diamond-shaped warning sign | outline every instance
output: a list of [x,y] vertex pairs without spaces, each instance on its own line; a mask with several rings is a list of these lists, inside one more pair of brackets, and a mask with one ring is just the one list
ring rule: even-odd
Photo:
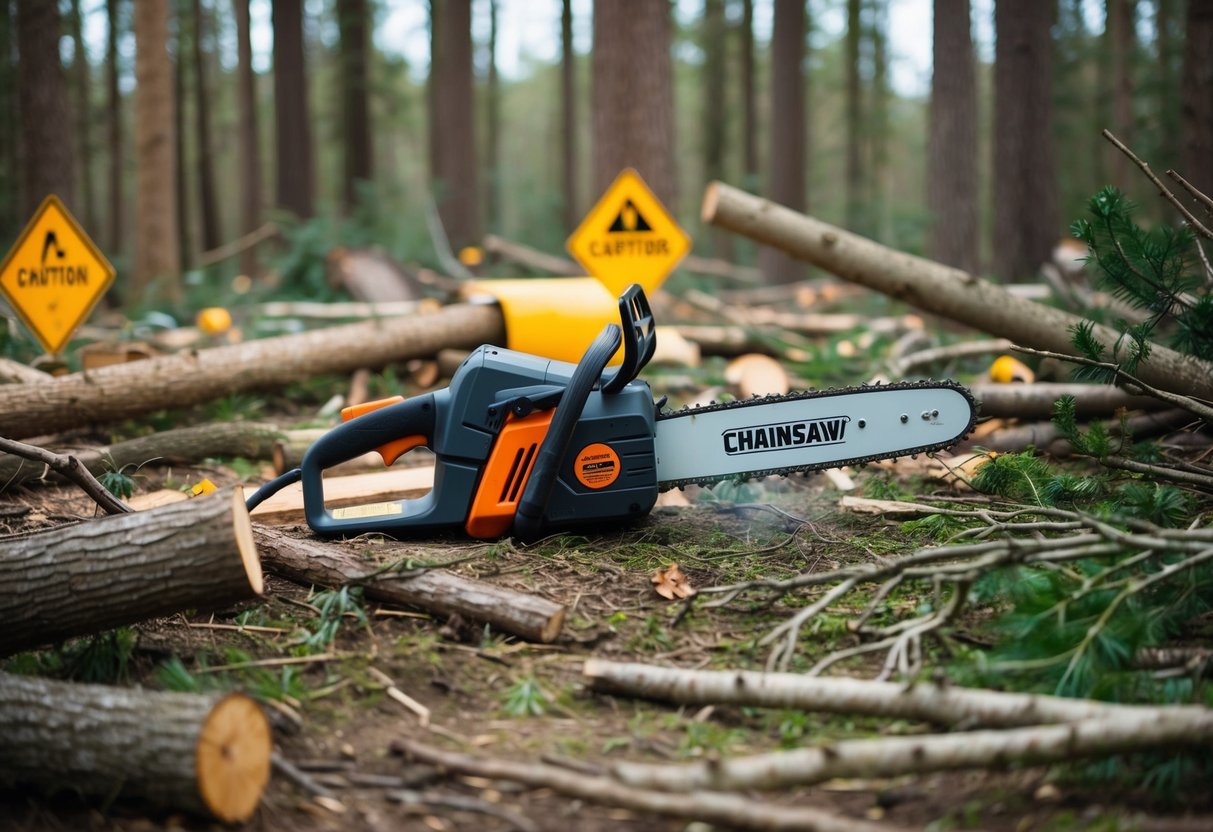
[[55,195],[49,195],[42,203],[0,266],[0,291],[47,351],[53,354],[61,351],[74,331],[85,319],[113,282],[116,271]]
[[635,170],[628,168],[620,174],[565,243],[569,253],[617,297],[631,284],[638,283],[649,293],[657,289],[667,276],[690,251],[691,241]]

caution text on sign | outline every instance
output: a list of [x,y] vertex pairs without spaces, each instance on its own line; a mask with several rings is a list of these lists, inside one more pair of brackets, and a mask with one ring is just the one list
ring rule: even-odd
[[48,352],[57,353],[62,350],[79,324],[83,322],[114,280],[115,270],[57,197],[51,194],[42,203],[0,266],[0,292]]
[[616,179],[565,243],[569,253],[617,297],[632,283],[639,283],[648,293],[654,291],[692,248],[690,239],[634,169],[626,169]]

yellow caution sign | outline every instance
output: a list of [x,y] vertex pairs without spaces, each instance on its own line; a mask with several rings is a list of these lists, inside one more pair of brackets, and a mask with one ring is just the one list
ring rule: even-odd
[[617,297],[632,283],[638,283],[649,293],[655,291],[669,274],[690,251],[691,241],[636,171],[629,168],[620,174],[565,243],[569,253]]
[[0,292],[49,353],[59,353],[112,283],[117,272],[55,195],[49,195],[42,203],[0,266]]

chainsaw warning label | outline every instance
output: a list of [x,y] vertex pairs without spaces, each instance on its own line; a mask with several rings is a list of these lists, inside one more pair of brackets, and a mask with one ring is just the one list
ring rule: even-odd
[[835,416],[809,420],[753,426],[726,430],[722,434],[725,454],[734,455],[770,451],[809,446],[823,446],[843,444],[847,423],[851,420],[846,416]]
[[574,463],[574,473],[581,484],[592,489],[599,489],[607,487],[616,481],[619,475],[621,466],[618,454],[606,444],[595,443],[585,447],[576,455]]

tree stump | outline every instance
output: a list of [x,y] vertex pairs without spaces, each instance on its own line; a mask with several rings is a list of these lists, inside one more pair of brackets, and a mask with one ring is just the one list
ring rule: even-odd
[[209,816],[227,822],[246,821],[257,807],[269,777],[272,743],[268,722],[257,702],[242,694],[208,696],[57,682],[0,673],[0,781],[9,786],[30,786],[46,791],[73,790],[104,799],[117,795],[142,798],[162,807]]
[[241,489],[236,488],[147,511],[113,516],[0,542],[0,622],[0,656],[185,610],[218,609],[262,594],[262,574]]

